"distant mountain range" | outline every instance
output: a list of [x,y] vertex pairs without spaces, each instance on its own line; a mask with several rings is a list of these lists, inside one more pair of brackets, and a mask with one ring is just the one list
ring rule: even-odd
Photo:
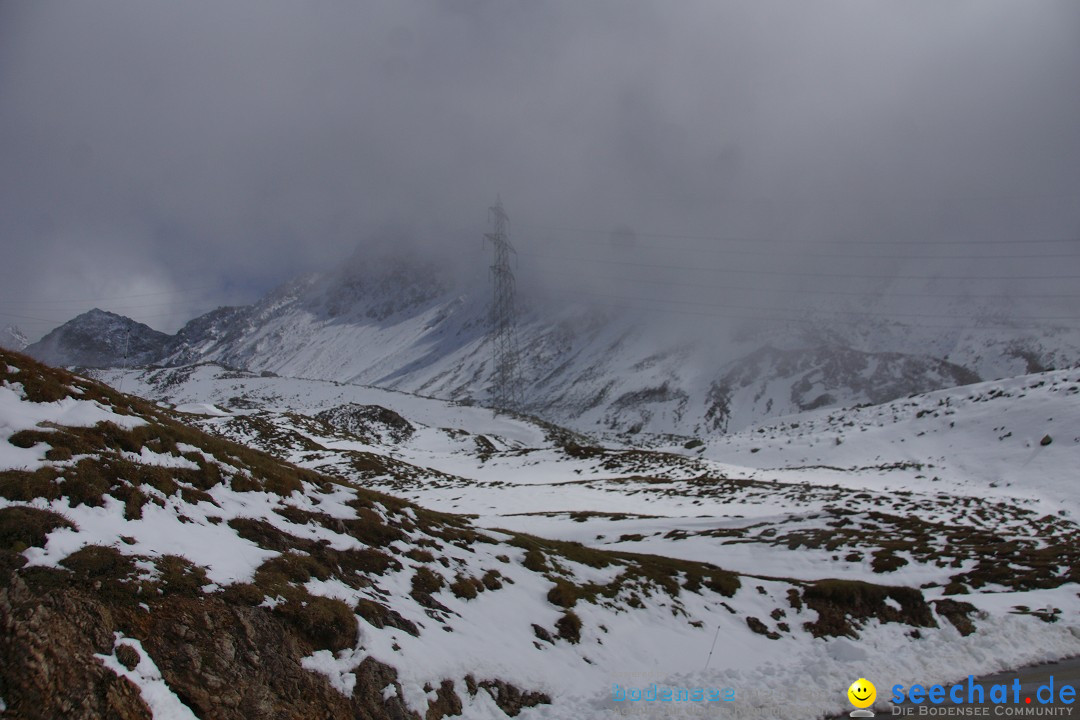
[[[1017,326],[995,321],[960,329],[922,327],[892,320],[857,318],[850,322],[764,323],[676,334],[647,312],[538,300],[527,303],[518,328],[526,410],[552,421],[590,432],[704,435],[738,430],[761,419],[815,408],[884,402],[905,395],[1076,363],[1080,356],[1080,334],[1074,328]],[[302,277],[281,286],[251,306],[219,308],[193,320],[171,336],[125,317],[96,309],[80,315],[25,349],[28,354],[53,365],[96,367],[214,363],[245,370],[378,386],[474,404],[489,402],[493,359],[489,335],[489,288],[482,283],[453,284],[434,266],[400,258],[370,260],[360,256],[336,271]]]

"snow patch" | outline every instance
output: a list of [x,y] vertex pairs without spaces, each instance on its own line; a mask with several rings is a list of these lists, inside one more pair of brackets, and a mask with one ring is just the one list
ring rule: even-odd
[[320,650],[301,660],[301,664],[304,669],[324,675],[335,689],[347,697],[351,697],[356,684],[356,676],[351,670],[359,665],[364,657],[351,650],[341,651],[337,657],[329,650]]
[[96,401],[80,400],[68,397],[54,402],[42,403],[29,402],[10,385],[0,385],[0,432],[7,436],[19,430],[32,428],[45,421],[69,427],[90,427],[104,421],[113,423],[127,430],[144,425],[147,421],[134,416],[117,414]]
[[232,414],[224,410],[211,403],[184,403],[178,405],[173,408],[175,411],[190,414],[221,417],[230,417]]
[[[32,547],[24,551],[30,567],[36,565],[59,567],[59,562],[88,544],[110,545],[127,554],[156,556],[179,555],[206,569],[208,579],[219,586],[250,581],[258,567],[268,559],[279,555],[240,537],[225,523],[213,524],[207,519],[210,512],[219,510],[205,503],[194,505],[187,504],[174,497],[166,498],[166,507],[162,508],[153,503],[143,505],[141,519],[129,520],[124,518],[125,504],[106,494],[101,507],[79,506],[72,508],[64,498],[46,504],[42,500],[29,504],[58,513],[75,524],[75,529],[62,528],[50,533],[44,548]],[[131,544],[119,542],[119,537],[130,537],[136,541]],[[17,504],[0,501],[0,506]],[[189,522],[181,522],[180,516],[188,518]]]
[[[110,670],[119,676],[127,679],[137,686],[144,701],[150,709],[155,720],[198,720],[197,716],[186,706],[180,700],[165,682],[160,671],[138,640],[124,637],[121,633],[114,633],[114,651],[112,655],[94,654]],[[138,653],[140,659],[138,664],[134,669],[130,670],[120,662],[116,655],[116,650],[122,646],[130,647]]]

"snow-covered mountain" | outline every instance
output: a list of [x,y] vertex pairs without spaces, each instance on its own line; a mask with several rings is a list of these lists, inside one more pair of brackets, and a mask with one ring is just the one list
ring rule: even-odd
[[[959,329],[929,328],[876,317],[845,317],[843,322],[823,323],[810,317],[803,323],[705,321],[697,329],[675,328],[648,311],[606,308],[550,298],[525,289],[518,329],[526,409],[535,415],[588,432],[705,435],[739,430],[763,418],[815,408],[871,403],[979,380],[1071,365],[1080,360],[1080,332],[1047,324],[1036,328],[989,322]],[[489,403],[493,353],[489,338],[489,287],[483,282],[455,283],[435,266],[397,256],[373,260],[360,256],[333,272],[298,278],[249,307],[221,308],[192,321],[172,338],[109,314],[94,312],[80,316],[27,349],[31,355],[59,365],[120,366],[127,330],[133,329],[128,363],[179,365],[207,361],[251,371],[373,385],[479,404]]]
[[51,365],[94,367],[118,367],[124,365],[140,365],[153,362],[160,358],[171,336],[123,316],[97,309],[93,309],[80,315],[44,336],[41,340],[27,347],[26,351],[39,360]]
[[17,351],[21,351],[29,344],[28,339],[22,331],[17,327],[13,325],[6,325],[0,332],[0,348]]

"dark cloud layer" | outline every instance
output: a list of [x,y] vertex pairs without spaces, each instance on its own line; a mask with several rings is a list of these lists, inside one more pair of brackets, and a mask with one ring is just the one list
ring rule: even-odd
[[[341,1],[95,0],[83,3],[0,0],[0,233],[4,249],[0,312],[35,335],[93,305],[109,307],[169,331],[200,310],[221,303],[246,301],[295,272],[325,267],[379,237],[409,237],[419,251],[456,255],[477,249],[487,206],[499,191],[512,215],[518,245],[554,275],[561,258],[591,258],[600,273],[631,279],[654,263],[783,268],[775,259],[701,256],[731,245],[664,235],[752,238],[829,250],[831,240],[868,238],[897,247],[924,257],[937,251],[928,240],[1076,238],[1080,226],[1080,5],[1073,0],[1024,3],[996,0],[883,2],[552,0]],[[1027,277],[1080,271],[1076,257],[1047,262],[1035,258],[978,264],[981,275]],[[855,258],[819,264],[866,275],[897,262]],[[597,255],[597,239],[612,246]]]

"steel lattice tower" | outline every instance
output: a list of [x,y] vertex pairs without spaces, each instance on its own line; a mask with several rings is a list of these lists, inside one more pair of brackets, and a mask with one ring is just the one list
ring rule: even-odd
[[492,231],[484,236],[494,246],[494,261],[491,267],[494,294],[491,312],[493,359],[493,401],[497,409],[517,409],[521,406],[522,396],[518,363],[519,359],[516,331],[516,283],[510,264],[510,254],[516,252],[508,238],[509,219],[498,198],[496,204],[489,209],[489,217],[493,225]]

